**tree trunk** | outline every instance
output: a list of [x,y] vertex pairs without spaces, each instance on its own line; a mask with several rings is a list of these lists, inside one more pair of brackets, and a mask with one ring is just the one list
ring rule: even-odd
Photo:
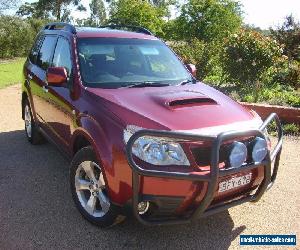
[[56,3],[57,3],[56,10],[56,17],[58,21],[61,21],[61,7],[62,3],[61,0],[57,0]]

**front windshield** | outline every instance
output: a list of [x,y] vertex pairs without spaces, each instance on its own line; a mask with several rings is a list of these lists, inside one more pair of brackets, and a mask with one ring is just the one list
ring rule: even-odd
[[103,88],[117,88],[129,86],[140,83],[154,83],[168,85],[177,85],[184,81],[191,81],[192,77],[173,52],[162,42],[158,40],[135,39],[119,38],[78,38],[78,50],[81,75],[85,86]]

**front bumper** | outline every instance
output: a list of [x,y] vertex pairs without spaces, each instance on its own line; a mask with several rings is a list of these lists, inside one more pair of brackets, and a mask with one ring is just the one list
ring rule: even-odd
[[[126,152],[129,164],[132,170],[132,182],[133,196],[132,201],[134,215],[140,222],[146,225],[153,225],[176,224],[190,223],[201,217],[207,216],[227,209],[240,204],[251,201],[257,201],[261,198],[265,191],[271,187],[276,179],[282,146],[283,133],[279,118],[274,112],[266,119],[259,129],[255,130],[251,130],[234,132],[225,132],[215,136],[206,136],[166,131],[148,130],[141,130],[132,135],[126,146]],[[210,171],[209,175],[200,176],[193,173],[174,172],[146,169],[137,165],[133,158],[132,147],[135,141],[141,136],[151,136],[169,138],[188,141],[208,141],[212,143]],[[137,210],[139,202],[145,200],[140,193],[140,176],[196,181],[208,182],[206,193],[198,206],[188,217],[183,217],[172,219],[147,219],[141,216]],[[264,138],[263,132],[271,121],[275,121],[277,127],[278,137],[278,141],[272,152],[268,152],[266,159],[262,162],[258,164],[249,164],[236,169],[232,168],[219,170],[219,158],[220,148],[223,143],[230,140],[241,137],[247,137],[256,136]],[[215,192],[218,186],[219,177],[235,174],[244,171],[251,170],[263,166],[264,178],[256,190],[254,194],[249,194],[245,197],[229,202],[222,202],[216,206],[209,208],[214,198]],[[273,172],[271,171],[273,161],[274,163]]]

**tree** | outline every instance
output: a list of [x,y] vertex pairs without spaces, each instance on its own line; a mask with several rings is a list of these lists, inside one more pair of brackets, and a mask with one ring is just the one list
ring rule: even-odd
[[176,38],[180,40],[187,40],[192,38],[196,38],[207,42],[216,41],[222,41],[224,38],[238,30],[241,26],[242,23],[241,10],[239,3],[235,1],[231,0],[189,0],[182,6],[180,15],[175,21],[175,27],[177,27]]
[[147,1],[139,0],[119,0],[115,1],[112,1],[110,8],[110,18],[109,22],[113,24],[122,25],[131,25],[142,26],[150,30],[159,36],[163,36],[163,26],[165,22],[163,18],[165,17],[167,13],[165,7],[156,7],[151,4]]
[[269,69],[275,65],[281,60],[282,54],[282,49],[276,41],[255,31],[247,30],[242,30],[236,34],[232,35],[227,39],[224,45],[223,66],[224,71],[228,76],[228,81],[252,91],[256,94],[256,98],[258,98],[257,94],[258,94],[261,87],[263,75],[267,73]]
[[25,17],[29,17],[36,18],[45,19],[49,18],[49,13],[47,10],[39,8],[38,3],[39,2],[35,2],[31,3],[26,2],[22,5],[21,5],[16,13],[19,16]]
[[70,13],[69,6],[72,5],[77,6],[78,10],[82,11],[86,10],[83,5],[80,4],[80,0],[39,0],[38,2],[30,3],[27,2],[21,6],[17,12],[18,15],[25,16],[29,16],[39,18],[43,18],[48,17],[51,15],[57,19],[55,20],[62,21],[68,21]]
[[17,7],[17,5],[19,1],[15,0],[0,0],[0,14],[3,11],[13,8]]
[[102,0],[92,0],[89,6],[90,6],[91,15],[89,20],[88,21],[90,26],[99,26],[105,23],[106,19],[106,11],[104,3]]
[[283,53],[291,60],[296,60],[300,63],[300,23],[296,21],[292,15],[288,16],[287,16],[282,26],[277,29],[271,29],[271,33],[272,35],[279,43],[284,45],[284,49]]

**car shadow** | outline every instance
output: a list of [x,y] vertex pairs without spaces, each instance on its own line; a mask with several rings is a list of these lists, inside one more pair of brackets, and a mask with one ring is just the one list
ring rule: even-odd
[[233,221],[228,211],[220,213],[210,217],[200,219],[194,224],[171,226],[161,226],[147,227],[142,225],[131,217],[119,225],[106,229],[102,229],[92,225],[81,217],[73,203],[69,189],[68,168],[69,164],[56,148],[49,143],[37,146],[29,145],[23,131],[0,132],[0,225],[0,243],[2,249],[31,248],[48,248],[71,249],[75,248],[134,249],[172,249],[195,248],[228,249],[232,241],[245,230],[245,226],[236,226]]

